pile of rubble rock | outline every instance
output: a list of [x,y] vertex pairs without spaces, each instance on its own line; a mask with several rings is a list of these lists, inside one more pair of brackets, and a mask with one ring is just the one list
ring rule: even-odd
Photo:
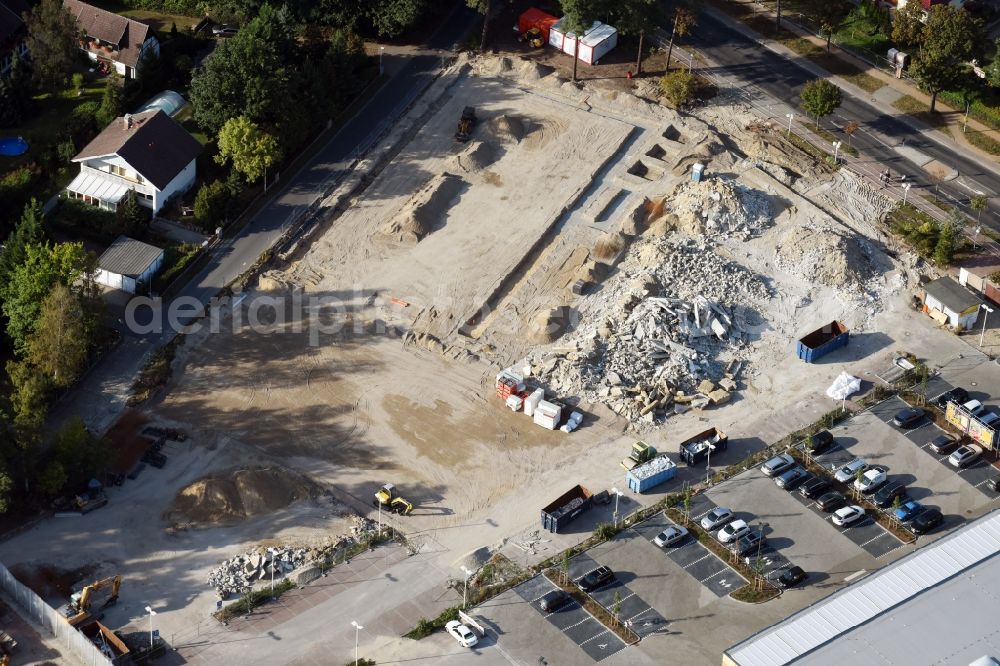
[[279,547],[277,548],[257,548],[225,561],[208,575],[208,583],[215,588],[221,599],[226,599],[232,594],[242,593],[252,586],[254,582],[265,579],[270,580],[272,573],[275,579],[281,578],[306,562],[308,551],[304,548],[295,549]]
[[711,178],[700,182],[688,181],[681,182],[671,197],[669,207],[680,223],[680,228],[690,233],[710,236],[723,235],[729,237],[739,237],[746,240],[756,236],[772,223],[770,204],[766,194],[732,181],[719,178]]

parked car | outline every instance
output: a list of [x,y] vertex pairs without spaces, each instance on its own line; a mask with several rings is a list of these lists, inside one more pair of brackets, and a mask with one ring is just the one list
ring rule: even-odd
[[984,484],[986,488],[994,492],[1000,492],[1000,476],[995,476],[990,479]]
[[842,494],[838,492],[830,492],[821,496],[817,501],[817,505],[820,510],[828,513],[840,508],[846,506],[847,502],[846,497]]
[[807,479],[811,474],[803,467],[797,465],[786,471],[775,478],[774,481],[777,487],[787,490],[791,490]]
[[841,527],[847,527],[861,520],[865,515],[865,509],[857,505],[850,505],[842,508],[835,511],[831,519],[834,524]]
[[914,500],[908,500],[895,510],[895,518],[901,522],[906,522],[911,520],[924,510],[924,508],[921,504]]
[[452,620],[445,625],[446,631],[456,639],[462,647],[470,648],[474,646],[478,643],[478,637],[467,626],[456,620]]
[[978,400],[970,400],[962,405],[963,407],[974,416],[978,417],[980,415],[986,410],[982,403]]
[[743,519],[737,519],[729,523],[719,530],[717,537],[720,542],[724,544],[733,542],[740,538],[749,532],[749,525]]
[[947,434],[943,434],[938,436],[930,443],[929,448],[935,453],[941,455],[951,453],[959,444],[958,440]]
[[956,387],[941,394],[934,399],[934,403],[941,409],[946,409],[948,403],[951,402],[962,404],[969,399],[967,391],[964,388]]
[[872,494],[888,480],[887,472],[884,468],[876,467],[871,467],[864,472],[861,476],[854,481],[854,488],[864,494]]
[[913,520],[910,525],[911,530],[916,534],[926,534],[943,523],[943,515],[940,510],[933,508],[927,508],[916,516]]
[[833,436],[828,430],[823,430],[816,433],[812,434],[811,439],[812,447],[810,451],[812,455],[817,455],[829,449],[835,441]]
[[213,35],[217,37],[231,37],[238,33],[238,27],[224,24],[222,25],[213,26],[212,31]]
[[[977,418],[985,425],[992,425],[1000,419],[1000,415],[990,410],[986,410]],[[994,425],[993,428],[998,427]]]
[[702,518],[700,523],[702,528],[708,531],[713,531],[721,527],[735,518],[735,514],[733,510],[727,507],[717,507],[711,511]]
[[762,551],[766,542],[766,538],[762,531],[755,531],[747,533],[743,536],[730,547],[735,551],[738,556],[742,557],[752,553],[755,554]]
[[897,498],[903,499],[907,497],[907,487],[902,481],[893,481],[885,484],[876,491],[872,500],[875,505],[880,508],[886,508],[892,506]]
[[590,592],[614,580],[615,576],[612,570],[606,566],[600,566],[586,574],[576,582],[579,588],[585,592]]
[[677,526],[670,526],[660,533],[653,539],[653,543],[660,547],[667,547],[679,544],[688,536],[688,531],[686,528]]
[[562,590],[553,590],[540,598],[538,603],[540,608],[545,612],[553,612],[557,611],[566,605],[571,601],[571,596]]
[[799,494],[808,499],[815,499],[830,491],[832,485],[829,480],[819,477],[815,477],[804,482],[799,488]]
[[773,477],[782,473],[797,464],[794,458],[790,454],[784,453],[776,456],[768,460],[760,467],[760,471],[768,477]]
[[854,480],[858,472],[866,470],[869,466],[867,462],[861,458],[857,458],[844,465],[835,472],[834,478],[841,483],[848,483]]
[[979,445],[969,444],[960,447],[953,452],[949,457],[948,462],[953,466],[961,469],[966,467],[977,461],[982,454],[982,449]]
[[901,410],[894,416],[893,421],[894,425],[901,428],[912,428],[924,419],[925,413],[923,409],[908,407]]
[[774,580],[778,585],[784,588],[789,588],[795,586],[808,576],[800,566],[793,566],[783,572]]

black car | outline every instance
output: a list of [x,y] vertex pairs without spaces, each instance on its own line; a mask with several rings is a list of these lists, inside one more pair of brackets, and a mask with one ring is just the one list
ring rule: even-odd
[[969,399],[969,395],[967,391],[960,387],[956,387],[937,397],[934,402],[941,409],[946,409],[948,402],[955,402],[959,404],[963,404]]
[[907,489],[905,484],[899,481],[890,481],[877,490],[873,497],[873,503],[880,508],[886,508],[892,506],[898,497],[901,501],[907,496]]
[[766,538],[762,531],[752,531],[738,539],[736,543],[730,545],[731,549],[735,551],[737,555],[743,557],[751,554],[755,555],[762,551],[766,542]]
[[565,592],[561,590],[553,590],[540,598],[538,602],[541,609],[545,612],[554,612],[563,607],[571,601],[571,597]]
[[911,530],[916,534],[924,534],[932,530],[943,523],[943,515],[940,510],[933,508],[926,508],[916,516],[910,524]]
[[614,579],[614,573],[608,566],[600,566],[585,575],[577,581],[578,587],[585,592],[590,592],[600,587]]
[[949,454],[959,445],[959,441],[947,434],[943,434],[938,436],[930,443],[929,448],[935,453],[943,455],[944,454]]
[[774,581],[783,588],[789,588],[795,586],[808,576],[800,566],[793,566],[792,567],[782,572]]
[[898,427],[903,428],[912,428],[924,419],[925,413],[923,409],[908,407],[897,412],[893,419],[893,424]]
[[828,430],[823,430],[811,435],[811,442],[812,446],[810,451],[813,456],[824,452],[830,448],[834,442],[834,437]]
[[832,486],[831,481],[817,477],[807,481],[800,486],[799,491],[800,495],[808,499],[817,499],[831,490]]
[[847,505],[847,500],[845,496],[838,492],[830,492],[821,496],[817,501],[817,506],[823,511],[828,513],[834,511]]

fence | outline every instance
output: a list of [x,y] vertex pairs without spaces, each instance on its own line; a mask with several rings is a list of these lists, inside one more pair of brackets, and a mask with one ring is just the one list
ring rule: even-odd
[[58,611],[52,608],[30,589],[15,579],[8,569],[0,563],[0,589],[7,593],[19,614],[27,620],[44,629],[47,633],[55,638],[61,648],[74,657],[80,663],[90,666],[105,666],[113,663],[87,637],[69,624]]

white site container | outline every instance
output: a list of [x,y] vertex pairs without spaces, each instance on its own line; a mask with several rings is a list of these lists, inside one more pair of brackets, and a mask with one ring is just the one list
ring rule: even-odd
[[[562,18],[550,27],[549,38],[549,45],[569,55],[574,55],[576,40],[576,35],[571,32],[564,32],[562,29]],[[603,24],[596,20],[589,29],[584,32],[585,38]],[[581,42],[581,51],[583,47],[583,42]],[[615,39],[617,44],[617,33]]]
[[534,411],[533,417],[534,423],[550,430],[555,430],[558,426],[561,415],[561,407],[552,403],[543,400],[537,406]]
[[579,60],[592,65],[598,64],[601,58],[617,46],[618,38],[617,30],[612,26],[605,24],[597,24],[590,31],[586,32],[580,43],[578,54]]
[[524,401],[520,396],[516,395],[510,395],[506,400],[506,406],[514,412],[521,411]]
[[544,389],[539,388],[532,392],[524,402],[523,408],[526,415],[532,417],[535,410],[543,399],[544,397]]

